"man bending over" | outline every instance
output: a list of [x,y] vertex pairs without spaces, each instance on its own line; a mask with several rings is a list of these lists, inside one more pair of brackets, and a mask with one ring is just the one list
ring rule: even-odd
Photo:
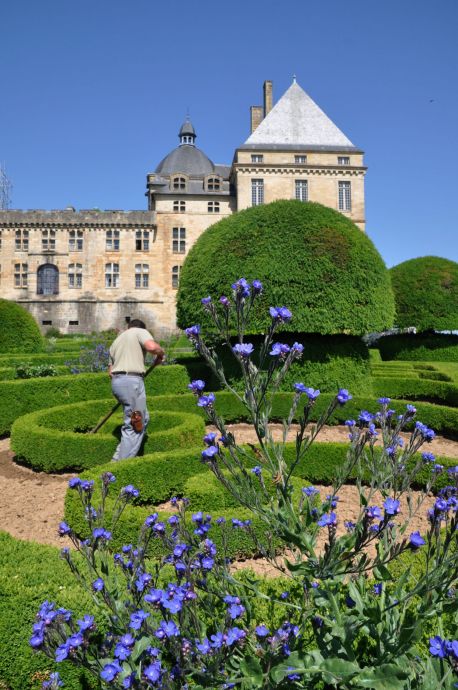
[[[146,397],[144,381],[146,351],[156,355],[155,365],[160,364],[164,357],[164,351],[154,340],[152,335],[147,331],[143,321],[136,319],[129,321],[127,330],[121,333],[112,344],[109,351],[110,357],[109,374],[112,379],[112,391],[116,399],[123,405],[124,415],[124,421],[121,431],[121,440],[111,460],[115,461],[136,456],[141,446],[149,419],[146,403]],[[133,427],[132,412],[141,412],[141,418],[133,422],[138,431]]]

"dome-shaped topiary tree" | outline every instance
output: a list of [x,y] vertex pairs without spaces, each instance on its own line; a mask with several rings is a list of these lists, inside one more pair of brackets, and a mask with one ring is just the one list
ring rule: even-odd
[[211,226],[193,246],[183,266],[177,300],[178,325],[183,328],[204,321],[199,299],[209,294],[215,297],[230,293],[230,285],[239,277],[262,280],[265,288],[251,320],[251,333],[263,333],[269,324],[268,306],[288,306],[295,318],[283,330],[307,333],[360,335],[368,332],[384,330],[392,325],[394,314],[394,303],[389,274],[381,257],[371,241],[352,221],[335,211],[319,204],[285,200],[241,211]]
[[396,324],[401,327],[416,327],[419,332],[431,330],[453,330],[458,329],[458,264],[448,259],[430,256],[408,260],[390,269],[392,284],[395,297],[396,309]]
[[26,353],[35,352],[42,350],[44,345],[44,341],[37,324],[33,317],[21,306],[11,301],[0,299],[0,353],[17,352],[22,352]]

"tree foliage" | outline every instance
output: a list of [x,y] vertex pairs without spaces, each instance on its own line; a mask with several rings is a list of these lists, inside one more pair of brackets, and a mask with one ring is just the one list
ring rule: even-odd
[[44,348],[44,341],[37,324],[33,317],[21,306],[11,301],[0,299],[0,353],[15,352],[38,352]]
[[202,296],[230,294],[230,285],[243,275],[247,280],[260,279],[265,285],[265,291],[255,306],[250,329],[250,333],[263,333],[268,326],[268,306],[288,304],[294,315],[293,323],[285,326],[285,330],[324,334],[344,333],[358,335],[372,331],[382,330],[392,325],[394,313],[394,302],[388,272],[381,257],[371,241],[352,221],[335,211],[316,203],[281,200],[267,205],[250,208],[222,220],[209,228],[192,247],[182,269],[177,301],[179,326],[183,328],[203,321],[199,301]]
[[396,324],[401,327],[416,327],[418,331],[439,330],[453,330],[458,329],[458,263],[441,257],[427,256],[408,260],[390,269],[392,283],[396,305]]

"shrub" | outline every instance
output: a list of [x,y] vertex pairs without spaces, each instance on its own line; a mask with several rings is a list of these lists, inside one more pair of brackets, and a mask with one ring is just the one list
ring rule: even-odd
[[[34,469],[49,472],[68,470],[78,471],[106,463],[112,456],[118,442],[120,428],[122,421],[122,412],[104,428],[95,434],[88,433],[95,425],[100,417],[107,413],[113,405],[112,400],[99,400],[51,408],[25,415],[16,420],[12,427],[11,446],[19,458]],[[144,449],[144,453],[172,450],[181,445],[191,447],[198,444],[204,432],[204,421],[195,414],[178,413],[153,410]]]
[[458,407],[458,387],[451,383],[440,381],[432,381],[425,379],[416,379],[393,377],[379,377],[373,379],[373,385],[374,393],[382,395],[386,395],[395,398],[400,398],[414,400],[427,400],[453,407]]
[[21,306],[11,301],[0,299],[0,322],[2,326],[0,330],[0,353],[27,352],[38,352],[44,349],[44,340],[36,322],[29,312]]
[[458,264],[450,260],[432,256],[428,256],[408,260],[390,269],[392,283],[396,306],[396,322],[399,327],[416,327],[417,331],[442,330],[451,330],[458,329]]
[[[7,381],[0,381],[0,434],[8,433],[15,419],[29,412],[49,407],[50,401],[57,405],[64,405],[85,400],[109,398],[111,394],[110,378],[106,374],[82,374],[78,376],[72,375],[38,379]],[[168,393],[180,393],[184,392],[189,381],[186,371],[183,367],[176,365],[165,367],[157,367],[149,378],[145,380],[147,395],[152,396]]]
[[[371,393],[370,364],[367,347],[359,337],[339,335],[333,336],[324,336],[309,334],[295,334],[283,333],[278,335],[278,339],[290,345],[297,341],[304,345],[304,353],[300,361],[294,363],[281,385],[281,390],[291,391],[295,381],[303,381],[310,386],[318,388],[323,392],[333,392],[342,387],[352,388],[362,394]],[[231,384],[239,390],[244,386],[238,363],[233,354],[226,345],[218,345],[216,350],[222,362],[226,377]],[[192,373],[191,378],[202,378],[207,381],[211,381],[210,386],[213,391],[220,388],[219,382],[213,378],[212,373],[201,359],[200,372],[197,366],[187,370]],[[256,350],[260,348],[263,338],[255,335],[249,338]]]
[[431,361],[458,362],[458,335],[437,334],[411,334],[384,336],[376,342],[383,360]]
[[[343,215],[319,204],[290,201],[280,201],[244,210],[218,222],[203,233],[191,249],[183,265],[177,299],[178,326],[184,328],[194,323],[207,323],[199,307],[200,299],[208,294],[215,296],[227,294],[228,286],[242,275],[248,279],[258,279],[266,283],[265,291],[255,304],[250,323],[250,333],[264,333],[269,324],[266,307],[287,304],[294,314],[294,323],[286,331],[326,334],[346,333],[358,335],[391,327],[394,314],[394,303],[388,271],[370,239]],[[222,260],[229,255],[230,261]]]

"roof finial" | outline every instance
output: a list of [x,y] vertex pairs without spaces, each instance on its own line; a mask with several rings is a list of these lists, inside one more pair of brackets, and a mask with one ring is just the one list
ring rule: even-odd
[[297,82],[296,75],[297,74],[293,74],[293,83],[296,83]]
[[189,106],[187,106],[186,111],[186,121],[189,122],[190,120],[190,111]]

